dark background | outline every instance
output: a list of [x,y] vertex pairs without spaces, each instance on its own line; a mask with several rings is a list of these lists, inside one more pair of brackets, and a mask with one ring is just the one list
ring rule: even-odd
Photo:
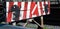
[[60,4],[51,4],[51,9],[50,7],[51,13],[52,14],[44,16],[44,20],[45,24],[56,25],[60,25],[60,8],[57,7],[60,7]]

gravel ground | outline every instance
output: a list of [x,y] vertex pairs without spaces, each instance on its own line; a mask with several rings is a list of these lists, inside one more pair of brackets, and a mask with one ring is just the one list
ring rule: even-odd
[[[60,29],[60,26],[56,26],[48,25],[44,25],[44,29]],[[32,23],[29,24],[25,27],[37,29],[38,26],[35,24],[30,24]],[[21,23],[22,26],[24,23]]]
[[[0,25],[0,29],[23,29],[21,28],[25,29],[23,28],[28,29],[26,28],[31,29],[37,29],[38,26],[35,24],[31,24],[31,23],[26,26],[27,27],[18,26],[6,25]],[[60,26],[56,26],[48,25],[44,25],[44,29],[60,29]],[[20,25],[24,25],[24,23],[20,23]]]
[[45,25],[45,29],[60,29],[60,26],[55,26],[49,25]]

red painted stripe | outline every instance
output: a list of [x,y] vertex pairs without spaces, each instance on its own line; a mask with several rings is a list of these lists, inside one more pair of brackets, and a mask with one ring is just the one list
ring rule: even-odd
[[[12,14],[12,12],[10,12],[8,13],[7,22],[11,22]],[[12,6],[13,6],[13,3],[15,2],[9,2],[9,6],[8,11],[10,11]]]
[[18,6],[20,9],[21,5],[21,2],[18,2]]
[[[38,5],[35,9],[35,10],[33,14],[34,15],[39,16],[38,9]],[[34,2],[36,3],[38,2]],[[35,4],[35,5],[36,5],[37,4]]]
[[41,14],[42,16],[43,14],[42,2],[40,2],[40,6]]
[[44,0],[44,5],[45,7],[46,3]]
[[24,10],[26,10],[26,11],[24,11],[23,15],[23,19],[27,19],[26,18],[27,10],[27,8],[28,2],[25,2]]
[[34,7],[36,3],[35,2],[31,2],[31,4],[30,15],[29,17],[32,18],[32,14],[33,16],[32,12]]

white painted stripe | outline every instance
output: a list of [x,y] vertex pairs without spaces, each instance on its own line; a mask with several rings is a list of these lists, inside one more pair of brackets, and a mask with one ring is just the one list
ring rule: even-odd
[[45,6],[44,8],[44,2],[42,2],[42,8],[44,12],[43,11],[43,15],[45,15],[45,8],[44,10]]
[[31,18],[29,17],[30,15],[30,10],[31,2],[28,2],[27,11],[26,18]]
[[44,8],[44,2],[42,2],[42,8]]
[[47,4],[48,4],[47,0],[46,3]]
[[9,2],[6,2],[6,17],[8,17],[8,14]]
[[18,2],[14,2],[14,5],[18,5]]
[[49,12],[46,14],[51,14]]
[[[19,20],[22,20],[23,19],[23,15],[24,11],[20,11],[20,15]],[[25,10],[24,9],[25,2],[21,2],[21,10]]]
[[33,14],[37,6],[37,4],[35,4],[35,6],[32,11],[32,15]]
[[41,15],[40,4],[38,1],[37,5],[38,3],[38,11],[40,17]]
[[34,17],[38,17],[36,15],[32,15],[32,19]]

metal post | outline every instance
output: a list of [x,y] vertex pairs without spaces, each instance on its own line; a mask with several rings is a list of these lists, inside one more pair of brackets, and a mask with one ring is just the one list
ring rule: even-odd
[[26,20],[28,21],[22,26],[26,27],[28,24],[28,23],[32,22],[33,19],[28,19],[30,20]]
[[41,28],[43,29],[44,25],[43,20],[43,16],[41,16]]
[[25,27],[28,25],[28,21],[22,26]]
[[16,22],[15,22],[11,24],[14,26],[16,26]]

